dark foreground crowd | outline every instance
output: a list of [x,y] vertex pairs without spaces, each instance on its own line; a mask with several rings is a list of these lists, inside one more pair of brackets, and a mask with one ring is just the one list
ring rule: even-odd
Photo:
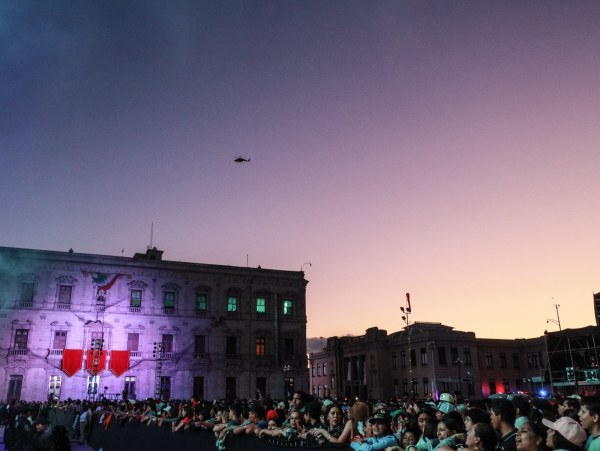
[[[190,400],[170,401],[153,400],[139,401],[66,402],[53,406],[30,404],[6,406],[2,411],[6,418],[5,441],[7,449],[12,451],[47,450],[57,451],[70,450],[69,438],[77,438],[84,444],[96,427],[106,431],[109,426],[121,428],[163,428],[165,434],[202,434],[202,442],[212,435],[217,450],[225,450],[231,436],[251,436],[277,444],[309,447],[348,446],[357,451],[451,451],[461,448],[472,451],[600,451],[600,397],[573,397],[552,401],[519,395],[506,395],[491,399],[458,404],[452,395],[444,393],[437,402],[370,402],[324,399],[317,399],[297,390],[289,403],[266,400],[239,400],[235,402]],[[55,424],[48,420],[50,412],[62,411],[71,412],[72,424]]]

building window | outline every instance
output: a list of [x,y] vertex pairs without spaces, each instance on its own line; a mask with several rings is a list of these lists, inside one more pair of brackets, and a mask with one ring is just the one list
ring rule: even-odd
[[171,353],[173,352],[174,336],[171,334],[163,334],[162,337],[163,352],[167,353]]
[[327,376],[327,363],[323,363],[322,365],[323,371],[323,376]]
[[403,379],[403,392],[405,396],[408,395],[408,381],[407,379]]
[[508,379],[503,379],[503,385],[504,393],[510,393],[510,384]]
[[176,296],[176,292],[172,291],[164,291],[164,301],[163,306],[165,310],[172,310],[175,308]]
[[507,368],[507,357],[505,352],[500,352],[499,356],[500,360],[500,368]]
[[314,378],[316,374],[316,367],[313,362],[313,364],[311,368],[312,372],[311,371],[311,376]]
[[266,338],[264,337],[257,337],[256,340],[256,355],[259,356],[265,356],[266,354]]
[[72,286],[68,285],[59,285],[58,302],[60,304],[70,304],[71,302],[72,290]]
[[194,376],[194,381],[193,396],[198,400],[204,399],[204,384],[205,386],[204,377],[202,376]]
[[22,284],[21,282],[20,298],[20,302],[29,303],[33,302],[34,298],[35,287],[35,283],[27,282],[23,282]]
[[406,351],[401,351],[400,357],[401,363],[401,367],[404,368],[406,367]]
[[485,355],[486,367],[489,368],[493,368],[493,362],[492,353],[490,352],[486,352]]
[[538,353],[536,352],[528,352],[527,355],[528,368],[538,368]]
[[458,348],[454,347],[451,347],[450,350],[451,356],[451,360],[453,365],[457,365],[458,364],[457,362],[459,359]]
[[235,336],[227,336],[226,339],[226,354],[229,356],[233,356],[237,355],[237,337]]
[[427,394],[429,390],[429,384],[428,377],[423,377],[423,382],[422,380],[423,386],[423,394]]
[[447,363],[445,347],[438,347],[438,356],[439,364],[444,366],[448,364]]
[[416,367],[416,351],[415,349],[411,349],[410,352],[410,365],[414,367],[415,365]]
[[208,301],[208,295],[205,293],[196,293],[196,311],[199,312],[205,312],[207,311]]
[[28,341],[28,336],[29,330],[27,329],[16,329],[14,339],[14,344],[13,348],[16,349],[23,349],[21,350],[27,349]]
[[418,380],[415,378],[413,378],[412,381],[412,391],[414,395],[418,395]]
[[319,362],[317,365],[317,375],[318,377],[321,376],[321,365]]
[[472,365],[471,349],[469,348],[463,348],[464,364],[468,366]]
[[489,379],[488,383],[489,393],[491,395],[496,393],[496,384],[495,379]]
[[132,289],[130,292],[130,307],[135,308],[141,308],[142,302],[142,290]]
[[283,302],[283,314],[287,316],[292,316],[294,312],[293,311],[293,301],[289,299],[285,299]]
[[543,354],[542,352],[538,352],[537,354],[539,365],[539,367],[543,369],[544,367]]
[[195,337],[194,352],[195,356],[200,356],[206,353],[206,336],[204,335],[195,335]]
[[58,350],[63,350],[67,347],[66,346],[67,331],[62,330],[58,330],[54,332],[53,347],[53,349]]
[[60,399],[60,395],[62,382],[62,376],[51,375],[49,378],[49,382],[48,393],[50,399],[56,400]]
[[294,345],[294,340],[291,338],[286,338],[284,342],[285,352],[286,359],[290,359],[294,358],[295,354]]
[[23,375],[10,375],[8,387],[7,399],[11,400],[14,399],[19,400],[20,398],[23,380]]
[[128,333],[127,338],[127,350],[131,352],[138,352],[139,350],[139,333]]
[[391,353],[392,367],[393,369],[397,369],[397,354],[395,351]]
[[125,395],[130,399],[135,399],[136,397],[136,377],[134,376],[127,376],[125,377],[124,392],[124,397],[125,399]]
[[[427,366],[428,362],[427,356],[427,352],[426,348],[420,348],[421,364],[423,366]],[[426,392],[426,391],[427,390],[423,391]]]
[[237,312],[238,308],[238,300],[237,296],[228,296],[227,307],[227,312]]
[[266,298],[262,297],[257,297],[256,300],[256,313],[258,313],[262,314],[266,313]]
[[520,367],[519,354],[517,353],[513,353],[512,356],[513,362],[513,366],[515,369],[519,369]]

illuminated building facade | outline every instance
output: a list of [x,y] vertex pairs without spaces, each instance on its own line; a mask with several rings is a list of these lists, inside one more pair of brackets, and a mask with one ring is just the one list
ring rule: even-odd
[[59,399],[116,398],[125,395],[131,398],[161,397],[165,399],[190,398],[193,394],[202,399],[230,398],[255,398],[258,392],[278,399],[295,387],[308,388],[306,353],[306,282],[303,272],[165,261],[160,250],[153,248],[132,258],[0,247],[0,324],[4,328],[0,338],[0,353],[3,363],[0,373],[0,392],[5,399],[43,400],[52,396]]

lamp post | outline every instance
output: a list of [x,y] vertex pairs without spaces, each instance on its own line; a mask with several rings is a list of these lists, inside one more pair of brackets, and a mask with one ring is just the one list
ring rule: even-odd
[[432,376],[432,398],[434,399],[438,399],[437,392],[436,376],[435,365],[435,355],[434,351],[436,347],[435,342],[436,341],[430,341],[426,344],[431,351],[432,367],[433,378]]
[[409,392],[412,394],[414,392],[413,388],[414,386],[412,376],[412,365],[411,342],[411,335],[412,329],[408,329],[409,324],[410,326],[410,321],[409,317],[412,312],[410,302],[410,295],[407,291],[406,296],[406,307],[400,307],[402,314],[402,319],[405,323],[408,330],[408,348],[409,370],[409,374],[410,388]]
[[462,373],[461,364],[463,363],[461,359],[459,358],[458,358],[453,362],[458,365],[458,388],[457,397],[462,397]]
[[547,319],[547,323],[552,323],[558,326],[560,331],[562,330],[561,325],[559,313],[559,309],[560,305],[558,304],[554,304],[554,306],[556,310],[556,314],[557,318],[556,320],[552,319]]
[[284,384],[283,397],[286,401],[289,397],[288,391],[289,387],[288,379],[288,375],[291,371],[291,365],[287,364],[283,366],[283,372],[284,378],[283,380]]

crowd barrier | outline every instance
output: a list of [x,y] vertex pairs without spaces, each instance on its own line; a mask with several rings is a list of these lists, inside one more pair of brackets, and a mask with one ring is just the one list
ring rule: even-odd
[[[174,450],[183,451],[187,450],[204,451],[216,450],[214,433],[206,430],[181,430],[175,433],[171,431],[170,425],[166,424],[161,427],[144,425],[137,423],[128,423],[121,425],[114,418],[107,426],[96,423],[92,429],[88,444],[96,450],[111,451],[157,451]],[[230,434],[225,443],[226,451],[279,451],[292,448],[312,448],[301,441],[289,442],[251,436],[234,436]],[[317,448],[324,451],[353,451],[348,445],[331,445]]]

